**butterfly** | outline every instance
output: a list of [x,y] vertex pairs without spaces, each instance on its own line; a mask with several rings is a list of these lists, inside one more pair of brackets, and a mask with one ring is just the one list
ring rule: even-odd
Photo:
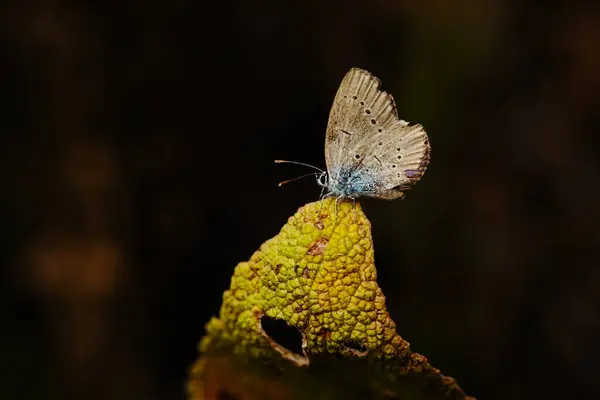
[[[315,175],[318,184],[326,191],[325,196],[334,196],[338,199],[356,199],[362,196],[385,199],[401,198],[423,176],[430,159],[430,149],[429,140],[421,125],[411,125],[407,122],[399,119],[393,97],[380,89],[380,80],[369,72],[358,68],[352,68],[345,76],[336,94],[330,113],[326,132],[325,149],[327,171],[300,162],[281,160],[276,160],[277,163],[292,163],[311,167],[320,172],[305,175]],[[295,180],[280,182],[280,185]]]

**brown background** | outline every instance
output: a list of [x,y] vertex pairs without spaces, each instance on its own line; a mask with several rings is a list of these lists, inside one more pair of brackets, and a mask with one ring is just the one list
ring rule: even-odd
[[380,282],[401,335],[445,373],[457,378],[468,393],[482,399],[598,397],[600,315],[600,152],[600,9],[564,1],[304,1],[174,2],[132,1],[86,3],[5,1],[0,14],[0,132],[0,263],[0,323],[0,398],[182,399],[186,370],[194,359],[204,323],[216,313],[234,267],[278,231],[298,206],[317,199],[320,189],[309,179],[278,189],[275,183],[304,173],[305,169],[271,163],[277,157],[324,165],[323,142],[329,108],[343,75],[352,66],[366,68],[381,78],[385,89],[394,94],[402,119],[423,124],[432,139],[432,162],[424,178],[403,202],[365,201],[364,207],[372,222]]

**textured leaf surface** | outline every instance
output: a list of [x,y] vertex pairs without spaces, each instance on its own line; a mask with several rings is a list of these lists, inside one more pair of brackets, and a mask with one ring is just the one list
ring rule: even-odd
[[[377,283],[370,224],[359,205],[346,202],[336,204],[332,198],[302,206],[276,236],[265,242],[249,261],[238,264],[232,277],[230,289],[224,293],[219,318],[212,318],[206,327],[207,333],[200,343],[201,356],[192,369],[188,390],[191,399],[345,399],[379,398],[384,399],[464,399],[465,395],[452,378],[446,377],[430,365],[425,357],[411,351],[409,344],[397,334],[395,325],[385,308],[385,298]],[[298,329],[298,348],[287,347],[267,328],[266,319],[284,321],[290,330]]]

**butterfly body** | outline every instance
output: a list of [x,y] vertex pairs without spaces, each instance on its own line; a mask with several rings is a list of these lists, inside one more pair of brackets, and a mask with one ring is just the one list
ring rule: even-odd
[[317,181],[328,190],[327,196],[331,196],[344,198],[355,199],[362,196],[368,196],[377,197],[377,193],[382,189],[377,186],[376,177],[371,173],[359,169],[343,166],[338,171],[334,171],[330,176],[327,173],[325,181]]

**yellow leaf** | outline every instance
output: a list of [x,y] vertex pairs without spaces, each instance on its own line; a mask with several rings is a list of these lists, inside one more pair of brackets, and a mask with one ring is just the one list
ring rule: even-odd
[[[206,325],[207,333],[201,342],[199,359],[192,369],[188,387],[190,400],[228,399],[394,399],[465,399],[464,393],[453,379],[442,375],[430,365],[425,357],[411,351],[409,344],[396,333],[396,326],[385,308],[385,298],[377,282],[370,224],[358,203],[339,202],[329,198],[322,201],[308,204],[298,210],[276,236],[262,244],[249,261],[238,264],[232,277],[230,289],[225,292],[219,318],[214,318]],[[288,336],[297,329],[298,341],[296,348],[287,348],[281,340],[286,335],[267,327],[274,319],[289,330]]]

